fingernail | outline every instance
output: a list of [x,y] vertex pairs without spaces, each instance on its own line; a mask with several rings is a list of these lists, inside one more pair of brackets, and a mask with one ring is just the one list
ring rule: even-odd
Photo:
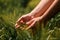
[[16,24],[15,27],[16,28],[17,28],[21,25]]

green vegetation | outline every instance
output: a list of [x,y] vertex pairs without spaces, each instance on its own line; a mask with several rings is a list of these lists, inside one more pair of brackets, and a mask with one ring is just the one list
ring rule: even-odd
[[0,0],[0,40],[60,40],[60,12],[59,12],[53,17],[49,20],[48,21],[46,25],[45,24],[43,20],[43,22],[39,24],[37,21],[36,25],[38,25],[34,28],[27,30],[20,30],[19,28],[17,29],[16,30],[14,25],[17,19],[24,14],[28,13],[37,5],[40,0],[28,0],[30,1],[26,0]]

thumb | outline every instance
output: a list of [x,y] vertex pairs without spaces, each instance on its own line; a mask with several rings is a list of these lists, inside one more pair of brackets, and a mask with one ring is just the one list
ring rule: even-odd
[[29,27],[26,28],[26,30],[27,30],[32,27],[35,23],[37,21],[32,22],[29,26]]
[[32,24],[34,21],[33,19],[27,22],[26,23],[28,26]]

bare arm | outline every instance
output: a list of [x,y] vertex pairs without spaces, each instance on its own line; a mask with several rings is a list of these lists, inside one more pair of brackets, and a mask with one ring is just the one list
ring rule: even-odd
[[[32,12],[27,15],[24,15],[23,16],[19,18],[15,26],[16,26],[17,29],[20,25],[19,25],[20,23],[26,23],[29,27],[26,28],[27,29],[31,28],[35,24],[36,21],[40,21],[46,19],[48,17],[49,14],[52,14],[52,11],[56,10],[59,7],[57,6],[60,3],[60,0],[41,0],[41,2],[36,7],[35,9],[32,10]],[[51,13],[49,13],[50,11]],[[58,3],[58,4],[57,3]],[[33,16],[33,17],[32,17]]]
[[30,14],[32,14],[32,16],[37,17],[42,15],[49,7],[53,2],[55,0],[41,0],[39,4],[35,7],[35,10],[34,8]]
[[[54,1],[51,5],[45,12],[41,17],[43,18],[41,19],[47,19],[45,18],[52,14],[53,11],[54,13],[59,10],[56,9],[58,8],[57,4],[58,6],[60,1],[58,0],[54,0]],[[55,10],[55,11],[54,12],[54,10]]]

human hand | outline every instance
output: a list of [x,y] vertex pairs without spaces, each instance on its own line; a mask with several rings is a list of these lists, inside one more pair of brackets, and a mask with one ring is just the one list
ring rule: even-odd
[[41,17],[36,17],[38,18],[34,18],[26,23],[28,26],[25,30],[27,30],[31,28],[31,27],[35,25],[36,22],[41,22],[43,18]]
[[32,14],[27,14],[22,16],[17,20],[17,21],[15,25],[15,28],[19,28],[21,23],[22,24],[23,24],[29,21],[33,18],[31,15]]

